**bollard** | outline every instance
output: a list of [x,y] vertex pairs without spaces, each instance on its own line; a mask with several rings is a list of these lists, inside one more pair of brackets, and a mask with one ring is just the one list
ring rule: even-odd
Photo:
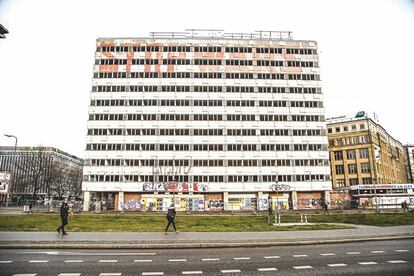
[[281,217],[279,213],[278,221],[279,219],[278,223],[280,224],[281,222]]
[[303,214],[301,212],[301,224],[303,224]]
[[307,215],[305,213],[305,224],[309,223],[307,221]]

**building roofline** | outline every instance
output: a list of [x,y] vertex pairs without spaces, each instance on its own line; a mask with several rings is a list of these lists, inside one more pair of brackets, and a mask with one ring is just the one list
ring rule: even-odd
[[[83,159],[72,154],[70,154],[66,152],[54,147],[42,146],[19,146],[15,149],[18,151],[30,150],[30,149],[34,150],[38,150],[40,149],[44,150],[48,150],[59,153],[78,160],[83,162],[84,161]],[[12,150],[12,152],[15,148],[14,146],[0,146],[0,151],[3,150]]]

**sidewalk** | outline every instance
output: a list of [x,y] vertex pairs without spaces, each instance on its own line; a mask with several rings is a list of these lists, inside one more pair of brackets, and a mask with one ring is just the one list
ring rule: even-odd
[[63,236],[55,232],[0,232],[0,248],[73,248],[107,249],[116,248],[123,249],[140,248],[191,248],[214,247],[267,246],[333,243],[356,242],[375,240],[408,239],[414,239],[414,225],[387,227],[352,225],[348,225],[356,228],[352,229],[333,230],[313,231],[286,231],[264,232],[186,232],[177,233],[171,232],[167,235],[161,232],[157,233],[151,232],[69,232],[69,235]]

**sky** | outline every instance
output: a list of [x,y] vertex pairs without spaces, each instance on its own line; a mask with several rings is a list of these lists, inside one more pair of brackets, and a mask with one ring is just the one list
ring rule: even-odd
[[5,133],[18,136],[18,146],[52,146],[83,158],[86,142],[86,127],[94,61],[95,42],[97,37],[145,37],[152,31],[183,31],[190,28],[207,29],[220,29],[229,32],[253,32],[257,30],[275,30],[292,31],[294,39],[305,40],[317,40],[319,47],[322,87],[325,101],[326,117],[333,117],[365,110],[378,113],[379,122],[393,137],[401,142],[414,144],[413,104],[414,52],[414,0],[339,0],[335,1],[289,0],[249,1],[237,0],[184,1],[180,0],[134,1],[90,0],[86,1],[20,0],[0,0],[0,21],[9,31],[6,39],[0,39],[0,146],[14,146],[14,139],[3,137]]

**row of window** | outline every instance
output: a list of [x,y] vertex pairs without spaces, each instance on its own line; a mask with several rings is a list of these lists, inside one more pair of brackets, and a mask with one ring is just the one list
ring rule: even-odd
[[[353,149],[349,150],[347,150],[345,151],[345,155],[347,160],[355,160],[357,157],[357,150]],[[369,149],[367,148],[361,148],[363,149],[358,149],[359,158],[369,158]],[[334,159],[337,160],[344,160],[344,156],[343,151],[334,151]]]
[[101,151],[123,151],[121,150],[130,151],[225,151],[223,150],[232,151],[307,151],[327,151],[327,146],[322,144],[110,144],[93,143],[88,145],[87,143],[86,150]]
[[[370,173],[371,171],[370,163],[360,163],[360,169],[361,173]],[[348,164],[348,174],[357,174],[358,172],[357,168],[357,164]],[[345,165],[336,165],[335,167],[335,171],[337,175],[342,175],[345,173],[344,166]]]
[[264,93],[284,93],[307,94],[321,94],[321,88],[307,87],[277,87],[265,86],[267,87],[259,86],[145,86],[127,85],[117,86],[101,85],[99,86],[93,86],[92,89],[93,92],[236,92],[251,93],[255,92]]
[[285,52],[287,54],[314,55],[318,54],[317,53],[316,49],[283,48],[263,47],[232,47],[210,46],[98,46],[96,50],[98,52],[221,52],[236,53],[252,53],[254,48],[256,53],[277,54],[281,54]]
[[328,160],[322,159],[299,159],[295,160],[289,159],[274,159],[252,160],[193,160],[183,159],[179,160],[165,159],[141,159],[91,159],[89,163],[92,166],[123,166],[146,167],[146,166],[153,167],[172,167],[176,166],[201,167],[212,167],[235,166],[242,166],[244,167],[257,166],[325,166],[329,165]]
[[349,137],[343,138],[329,139],[329,144],[331,147],[338,146],[344,146],[360,144],[365,144],[370,142],[369,136],[367,135],[361,135],[359,136]]
[[107,99],[103,100],[99,99],[100,100],[91,100],[90,106],[236,106],[249,107],[253,106],[266,107],[295,107],[318,108],[324,107],[322,101],[280,101],[270,100],[266,101],[262,100],[257,101],[251,100],[192,100],[178,99],[172,100],[154,99],[150,100],[114,99]]
[[298,182],[321,181],[329,181],[330,177],[329,175],[316,174],[296,175],[223,175],[104,175],[100,174],[98,175],[92,174],[94,175],[86,175],[86,181],[93,182],[170,182],[174,181],[183,182],[191,182],[202,183],[206,182],[215,183],[238,183],[246,182],[244,183],[259,182],[275,182],[276,180],[279,182]]
[[162,136],[222,136],[226,134],[229,136],[254,136],[258,135],[265,136],[324,136],[326,132],[320,129],[295,129],[291,130],[285,129],[181,129],[132,129],[128,128],[124,129],[118,128],[109,129],[105,128],[97,128],[93,129],[88,129],[88,135],[110,135],[108,136],[116,135],[149,136],[161,135]]
[[[362,183],[359,183],[358,178],[349,178],[349,185],[367,184],[372,184],[372,178],[370,177],[363,177],[362,179]],[[345,179],[337,179],[336,182],[335,187],[345,187]]]
[[263,79],[286,80],[320,80],[320,76],[316,74],[286,74],[264,73],[235,73],[213,72],[102,72],[98,73],[94,73],[94,78],[182,78],[223,79]]
[[95,60],[95,65],[125,65],[129,64],[134,65],[208,65],[215,66],[219,65],[236,66],[261,66],[284,67],[282,66],[291,67],[318,67],[318,63],[311,61],[294,61],[272,60],[251,60],[229,59],[131,59],[129,63],[127,59],[116,59],[99,59]]
[[89,120],[94,121],[125,121],[123,120],[132,121],[206,121],[278,121],[282,121],[289,122],[287,121],[300,122],[324,122],[325,118],[323,115],[267,115],[245,114],[242,115],[238,114],[229,114],[225,115],[219,114],[171,114],[173,113],[165,114],[102,114],[89,114]]

